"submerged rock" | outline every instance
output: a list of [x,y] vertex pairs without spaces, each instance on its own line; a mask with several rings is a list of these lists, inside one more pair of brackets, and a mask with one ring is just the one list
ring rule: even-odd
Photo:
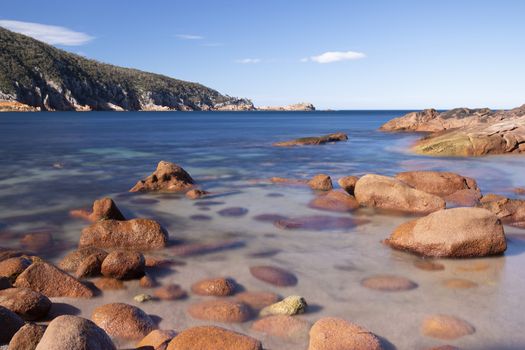
[[251,266],[250,269],[250,273],[256,278],[267,283],[283,287],[293,286],[297,284],[297,277],[292,273],[284,269],[278,267],[270,266]]
[[316,209],[338,212],[347,212],[355,210],[359,208],[359,204],[353,196],[341,191],[329,191],[327,194],[318,196],[309,203],[309,207]]
[[117,250],[108,254],[108,255],[104,260],[101,267],[102,274],[106,277],[120,279],[122,280],[139,278],[145,275],[145,263],[144,256],[140,253],[121,250]]
[[176,336],[168,345],[167,350],[202,350],[206,349],[227,350],[262,350],[262,344],[257,340],[248,336],[218,327],[214,326],[201,326],[186,329]]
[[321,191],[329,191],[333,189],[333,185],[330,176],[325,174],[317,174],[319,175],[315,175],[312,179],[308,181],[308,185],[309,185],[311,189]]
[[367,288],[387,292],[393,292],[404,291],[414,289],[418,287],[416,283],[404,277],[391,275],[377,275],[370,277],[366,278],[361,281],[361,285]]
[[160,161],[157,166],[156,170],[144,180],[140,180],[129,192],[145,192],[149,191],[166,192],[184,192],[189,190],[193,187],[195,183],[191,176],[181,167],[177,164],[165,161]]
[[307,338],[310,327],[310,323],[297,317],[295,317],[284,315],[276,315],[272,316],[268,316],[254,322],[251,328],[254,331],[263,333],[275,337],[282,338],[289,341],[295,341]]
[[422,218],[404,223],[397,227],[390,237],[385,242],[393,248],[405,250],[425,256],[438,257],[479,257],[500,254],[506,250],[506,240],[502,224],[496,216],[487,210],[479,208],[456,208],[438,211]]
[[302,179],[295,179],[279,177],[272,177],[271,179],[270,177],[270,182],[278,184],[298,185],[307,185],[309,181],[310,180]]
[[92,212],[90,213],[84,210],[74,210],[70,212],[71,216],[82,218],[92,222],[96,222],[102,220],[119,220],[123,221],[125,218],[118,208],[115,203],[112,199],[108,197],[104,197],[95,201],[93,205]]
[[190,316],[197,319],[216,322],[229,323],[241,323],[249,320],[252,315],[249,306],[239,301],[227,300],[222,299],[220,300],[215,300],[205,301],[193,304],[188,307],[188,312]]
[[45,262],[35,262],[21,274],[17,277],[15,284],[16,287],[23,287],[31,289],[41,293],[48,297],[61,297],[84,298],[91,298],[93,295],[93,291],[72,276],[50,264]]
[[34,350],[37,346],[43,336],[47,326],[35,324],[31,323],[26,324],[17,331],[9,343],[8,350]]
[[304,216],[274,221],[274,225],[279,228],[289,230],[299,229],[319,231],[328,230],[344,230],[353,228],[360,224],[369,222],[365,220],[359,220],[348,217],[340,217],[324,215],[314,215],[310,216]]
[[204,190],[198,189],[192,189],[187,192],[186,192],[185,196],[189,199],[194,199],[192,200],[198,199],[204,197],[209,194],[211,193],[209,192]]
[[56,318],[49,324],[35,350],[58,350],[67,349],[98,350],[115,350],[116,348],[108,335],[104,331],[91,321],[80,317],[69,315],[64,315]]
[[308,350],[337,350],[342,349],[377,350],[383,350],[379,338],[366,329],[358,325],[339,318],[330,317],[326,317],[317,321],[310,330],[310,340]]
[[349,140],[347,134],[342,132],[338,133],[331,134],[315,137],[307,137],[296,139],[290,141],[286,141],[278,142],[274,143],[273,146],[284,147],[296,146],[313,145],[320,145],[333,142],[345,141]]
[[240,217],[245,215],[248,213],[248,209],[240,207],[231,207],[229,208],[225,208],[218,211],[217,213],[222,216],[227,217]]
[[481,197],[481,192],[475,180],[471,178],[461,176],[461,175],[449,172],[427,171],[410,171],[397,174],[396,178],[412,187],[425,192],[439,196],[447,201],[466,206],[472,206],[476,204]]
[[475,333],[475,328],[466,321],[454,316],[446,315],[434,315],[424,318],[421,329],[424,335],[435,338],[448,340],[455,339]]
[[112,278],[107,278],[103,277],[105,278],[100,278],[94,281],[94,285],[101,290],[119,290],[126,289],[126,287],[122,281]]
[[0,345],[4,344],[8,344],[17,331],[24,325],[24,321],[17,314],[2,306],[0,306]]
[[295,295],[291,295],[278,302],[263,308],[259,314],[260,316],[277,315],[285,315],[292,316],[297,314],[301,314],[305,312],[308,305],[303,297]]
[[148,219],[133,219],[128,221],[108,220],[99,221],[83,229],[80,239],[79,246],[84,247],[92,246],[102,248],[119,248],[141,250],[145,250],[160,249],[166,246],[168,238],[168,233],[158,222]]
[[176,284],[172,284],[160,287],[154,291],[153,295],[157,298],[163,300],[175,300],[182,299],[187,297],[187,295],[186,291],[182,289],[182,287]]
[[359,204],[364,206],[389,210],[420,214],[430,213],[445,208],[445,201],[441,198],[435,195],[424,192],[414,188],[397,179],[385,176],[371,174],[367,174],[358,180],[355,187],[355,196]]
[[51,301],[47,297],[40,293],[26,288],[10,288],[0,291],[0,305],[10,310],[18,315],[24,320],[31,321],[42,319],[47,315],[52,305]]
[[250,306],[253,310],[258,311],[281,300],[281,298],[277,294],[270,292],[252,292],[246,291],[248,292],[244,292],[236,294],[235,298],[240,301]]
[[204,296],[213,296],[222,297],[229,296],[235,293],[236,287],[236,283],[232,279],[223,277],[219,278],[208,279],[202,280],[196,283],[191,286],[191,291],[196,294]]
[[150,317],[142,310],[132,305],[121,303],[113,303],[97,307],[93,312],[91,317],[94,323],[105,331],[110,336],[123,339],[140,340],[156,328],[155,324]]

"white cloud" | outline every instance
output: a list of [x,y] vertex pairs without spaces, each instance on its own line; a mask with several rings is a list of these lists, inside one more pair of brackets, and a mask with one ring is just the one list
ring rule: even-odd
[[242,59],[239,59],[235,61],[236,63],[245,64],[253,64],[260,63],[261,61],[261,59],[255,58],[246,58]]
[[351,51],[329,51],[316,56],[312,56],[308,58],[301,59],[301,62],[306,62],[310,61],[319,63],[323,64],[351,60],[356,60],[365,58],[366,56],[364,53]]
[[183,40],[200,40],[204,39],[204,37],[199,35],[187,34],[177,34],[176,37]]
[[52,45],[79,46],[88,43],[95,38],[85,33],[74,31],[65,27],[41,24],[37,23],[8,20],[0,20],[0,26],[1,26],[10,30],[16,32],[29,36]]

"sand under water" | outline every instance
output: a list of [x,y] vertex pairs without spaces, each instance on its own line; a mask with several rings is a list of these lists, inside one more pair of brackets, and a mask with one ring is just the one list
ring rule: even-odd
[[[397,111],[364,112],[268,113],[89,113],[3,114],[0,120],[0,246],[21,247],[20,239],[28,232],[43,231],[53,234],[53,242],[37,253],[55,263],[77,246],[81,229],[88,223],[69,217],[68,210],[89,206],[97,198],[110,195],[127,217],[147,217],[159,220],[170,232],[171,246],[154,254],[176,259],[179,264],[157,270],[153,275],[160,284],[176,283],[188,291],[194,282],[206,277],[229,276],[248,291],[272,291],[284,297],[296,294],[304,296],[310,306],[306,314],[297,316],[312,323],[324,316],[338,316],[364,326],[382,338],[390,349],[416,349],[449,344],[465,349],[491,349],[514,350],[525,348],[525,335],[522,331],[524,307],[521,299],[525,286],[525,231],[507,226],[508,249],[504,256],[479,259],[439,259],[434,261],[445,266],[440,270],[421,270],[421,259],[411,254],[395,251],[381,243],[396,226],[410,218],[363,209],[352,213],[332,213],[309,208],[308,203],[315,195],[308,187],[276,185],[263,180],[273,176],[304,178],[324,172],[336,179],[342,176],[375,173],[389,175],[408,170],[447,170],[475,178],[484,193],[498,193],[515,197],[511,188],[524,185],[525,157],[505,156],[470,159],[428,158],[409,154],[404,149],[418,136],[406,134],[386,134],[375,131],[381,123],[404,113]],[[160,328],[182,330],[190,326],[211,323],[193,319],[185,312],[188,304],[208,298],[192,295],[185,300],[136,303],[134,295],[153,291],[140,288],[137,281],[129,281],[125,290],[107,292],[91,300],[54,298],[54,313],[68,312],[89,318],[94,307],[111,302],[126,302],[138,306],[158,320]],[[216,194],[208,198],[194,201],[177,194],[131,194],[127,192],[137,180],[151,173],[161,159],[178,163],[188,170],[203,188]],[[275,214],[291,217],[313,215],[352,218],[359,224],[354,227],[313,230],[302,229],[286,230],[253,218],[261,214]],[[439,340],[424,336],[420,331],[422,319],[429,314],[450,314],[466,320],[476,328],[476,333],[454,340]],[[276,287],[256,279],[248,271],[253,265],[274,265],[291,271],[299,278],[296,287]],[[270,143],[297,137],[324,134],[337,131],[348,132],[349,142],[312,147],[274,148]],[[417,284],[417,288],[398,292],[383,292],[362,287],[361,281],[368,277],[384,274],[406,277]],[[259,338],[267,349],[306,349],[307,338],[292,343],[250,331],[251,321],[241,324],[219,325]],[[222,249],[191,256],[176,256],[178,243],[228,243]],[[446,282],[451,279],[462,279],[474,282],[471,288],[452,288]],[[232,207],[246,208],[248,212],[239,216],[222,216],[219,211]]]

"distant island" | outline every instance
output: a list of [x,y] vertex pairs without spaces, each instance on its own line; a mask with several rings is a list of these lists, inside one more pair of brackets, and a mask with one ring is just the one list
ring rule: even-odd
[[24,35],[16,33],[0,27],[0,111],[28,112],[33,111],[252,111],[256,110],[295,111],[305,111],[316,110],[312,104],[303,103],[282,107],[255,107],[251,100],[224,95],[215,90],[200,84],[176,79],[161,75],[102,63],[59,49]]

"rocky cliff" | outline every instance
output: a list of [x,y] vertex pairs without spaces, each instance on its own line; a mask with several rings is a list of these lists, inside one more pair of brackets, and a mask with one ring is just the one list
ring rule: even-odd
[[316,110],[314,105],[310,103],[308,103],[302,102],[304,103],[290,104],[292,105],[282,106],[267,106],[257,107],[257,110],[264,111],[314,111]]
[[[0,27],[0,101],[9,102],[18,102],[31,108],[50,111],[66,111],[75,110],[79,111],[102,110],[134,111],[138,110],[151,111],[178,110],[253,110],[254,106],[250,100],[231,97],[197,83],[188,82],[142,71],[105,64],[64,51],[26,36],[12,32]],[[17,111],[21,105],[14,105]]]

